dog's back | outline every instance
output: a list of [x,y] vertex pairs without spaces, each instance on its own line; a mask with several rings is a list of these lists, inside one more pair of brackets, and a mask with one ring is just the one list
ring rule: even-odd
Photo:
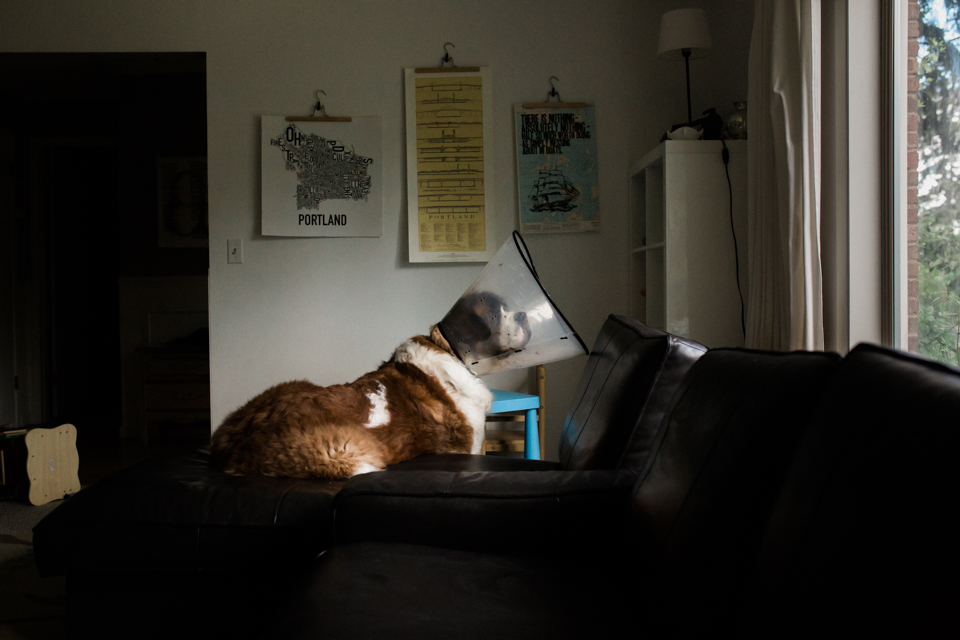
[[[403,354],[350,384],[321,387],[306,381],[287,382],[270,388],[252,399],[229,415],[214,433],[212,441],[213,462],[230,474],[332,479],[340,479],[376,470],[423,453],[471,453],[477,431],[483,431],[483,414],[488,403],[489,391],[451,355],[424,337],[416,337],[402,345]],[[438,379],[423,370],[443,372],[446,367],[453,367],[478,387],[476,402],[465,404],[469,419]],[[407,361],[410,350],[419,354]]]
[[[231,474],[331,479],[344,478],[385,467],[384,448],[376,437],[352,416],[363,403],[362,396],[345,385],[326,388],[304,381],[292,381],[275,386],[257,396],[228,416],[213,435],[212,448],[214,462]],[[331,401],[331,392],[334,388],[355,397],[352,403],[347,400]]]

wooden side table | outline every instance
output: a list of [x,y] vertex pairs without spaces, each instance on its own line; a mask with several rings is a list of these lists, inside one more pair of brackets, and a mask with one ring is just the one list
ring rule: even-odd
[[30,485],[28,497],[31,504],[39,506],[55,500],[63,499],[67,495],[79,492],[81,488],[78,474],[79,468],[79,457],[76,445],[77,435],[76,427],[71,424],[64,424],[54,428],[36,428],[29,430],[25,436],[25,441],[27,452],[26,470]]
[[0,499],[20,499],[25,497],[36,507],[80,491],[81,487],[78,475],[79,458],[76,446],[77,430],[73,424],[64,424],[54,428],[40,428],[22,429],[0,432]]

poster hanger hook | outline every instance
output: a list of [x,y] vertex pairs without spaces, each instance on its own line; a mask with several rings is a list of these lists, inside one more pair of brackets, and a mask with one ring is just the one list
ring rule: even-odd
[[327,116],[324,105],[320,102],[320,95],[321,93],[325,95],[325,91],[319,89],[316,93],[317,98],[317,102],[315,106],[313,115],[317,116],[319,111],[324,117],[328,117]]
[[546,102],[550,101],[551,97],[556,96],[558,102],[563,102],[553,83],[554,80],[559,81],[559,79],[555,76],[551,76],[549,80],[551,86],[551,90],[547,95]]
[[449,42],[444,44],[444,57],[442,58],[440,67],[443,67],[445,63],[450,62],[452,67],[456,66],[454,62],[447,49],[447,45],[454,47],[456,46]]

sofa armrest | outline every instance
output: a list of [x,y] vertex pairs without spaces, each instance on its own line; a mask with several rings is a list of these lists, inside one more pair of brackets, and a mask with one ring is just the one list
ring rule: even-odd
[[334,505],[335,532],[337,544],[366,541],[410,543],[477,551],[533,554],[569,551],[572,540],[582,549],[591,549],[580,545],[592,542],[607,546],[622,529],[619,525],[636,478],[630,470],[592,470],[584,471],[482,472],[418,471],[372,473],[352,478],[338,495]]

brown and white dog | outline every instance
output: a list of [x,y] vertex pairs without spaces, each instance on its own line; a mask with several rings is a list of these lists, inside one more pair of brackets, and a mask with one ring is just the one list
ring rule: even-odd
[[212,436],[213,460],[229,474],[338,479],[374,471],[424,453],[480,453],[483,447],[485,416],[492,404],[492,394],[475,374],[460,362],[435,325],[428,336],[416,336],[399,345],[390,360],[352,383],[323,387],[304,381],[285,382],[263,392],[230,414]]

